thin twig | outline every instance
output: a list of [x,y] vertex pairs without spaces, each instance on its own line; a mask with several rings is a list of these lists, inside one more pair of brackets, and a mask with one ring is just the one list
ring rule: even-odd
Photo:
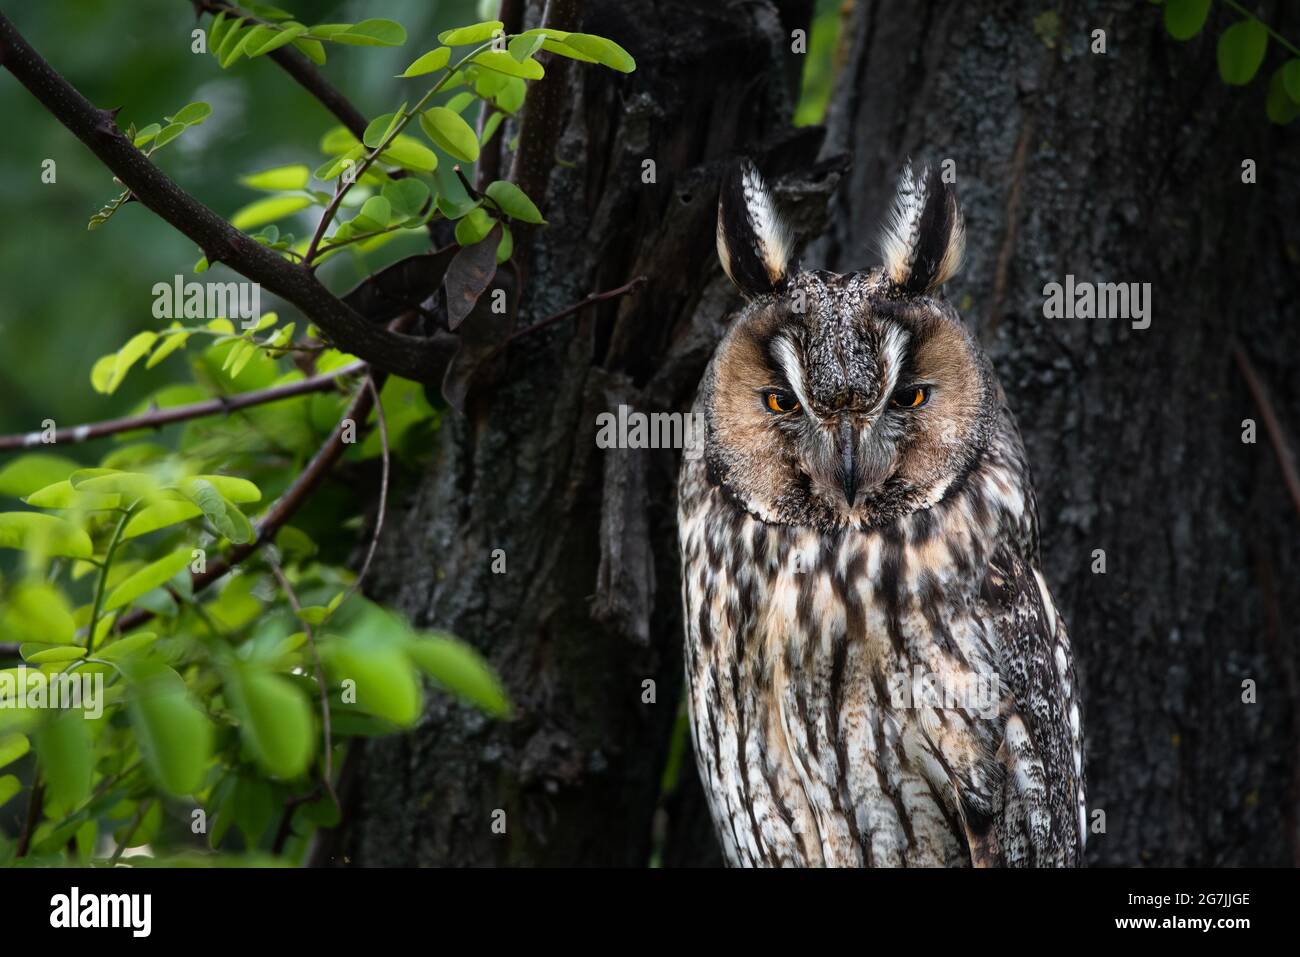
[[[52,445],[76,444],[101,437],[139,429],[159,428],[165,425],[213,415],[226,414],[257,405],[278,401],[304,394],[325,391],[334,387],[339,379],[366,369],[366,364],[358,361],[330,372],[288,384],[153,411],[134,416],[122,417],[55,430]],[[39,447],[46,444],[42,431],[22,434],[0,436],[0,451]]]
[[639,275],[623,285],[616,288],[597,293],[590,294],[582,300],[542,320],[514,332],[486,357],[485,362],[497,356],[516,340],[552,325],[576,313],[591,304],[619,297],[626,294],[647,281],[646,275]]
[[129,846],[132,839],[139,828],[153,801],[149,799],[140,803],[136,816],[129,829],[124,836],[122,841],[118,844],[109,860],[109,864],[115,864]]
[[18,840],[15,854],[16,858],[22,858],[27,855],[35,828],[36,819],[40,816],[43,807],[44,789],[44,781],[39,779],[34,783],[30,796],[24,824]]
[[1274,452],[1282,471],[1284,481],[1296,510],[1300,514],[1300,476],[1297,472],[1296,462],[1264,384],[1246,353],[1240,344],[1234,343],[1232,348],[1235,360],[1259,409]]
[[372,397],[380,433],[382,461],[380,494],[375,526],[362,566],[339,607],[352,597],[360,587],[369,570],[382,534],[385,520],[390,478],[390,445],[385,413],[381,402],[379,389],[372,377],[368,376],[366,381]]
[[269,557],[268,565],[285,593],[295,614],[299,616],[309,646],[312,652],[320,696],[323,733],[323,785],[341,815],[342,807],[333,785],[331,714],[328,690],[313,628],[310,623],[301,617],[302,607],[295,590],[277,561]]

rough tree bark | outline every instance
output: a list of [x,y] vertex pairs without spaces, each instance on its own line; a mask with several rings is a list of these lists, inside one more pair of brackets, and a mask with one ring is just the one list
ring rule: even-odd
[[[677,794],[665,804],[659,786],[681,693],[680,631],[672,452],[597,449],[596,415],[624,403],[644,410],[685,409],[733,299],[712,253],[717,176],[738,153],[756,156],[810,245],[808,264],[846,270],[875,264],[874,236],[904,157],[953,158],[970,237],[966,268],[948,291],[990,350],[1018,414],[1038,481],[1045,569],[1070,624],[1085,680],[1090,808],[1104,811],[1106,832],[1090,839],[1093,864],[1284,864],[1299,860],[1296,679],[1297,522],[1268,439],[1242,444],[1242,419],[1262,417],[1229,351],[1235,338],[1254,362],[1285,425],[1300,423],[1296,309],[1296,134],[1269,127],[1259,86],[1229,91],[1215,75],[1213,36],[1178,45],[1161,32],[1158,8],[1117,0],[1076,0],[1043,18],[1013,0],[847,3],[847,46],[826,132],[790,129],[791,27],[807,24],[808,4],[658,2],[632,5],[592,0],[583,28],[615,38],[637,57],[638,71],[622,81],[574,68],[545,208],[551,224],[534,235],[519,325],[643,273],[644,287],[518,343],[474,380],[464,416],[446,418],[433,462],[392,523],[370,589],[423,624],[449,628],[481,647],[504,676],[519,713],[502,724],[438,697],[414,734],[367,744],[338,858],[362,864],[646,864],[659,834],[666,864],[717,862],[690,757]],[[1045,320],[1042,286],[1070,274],[1089,281],[1151,282],[1152,326],[1136,331],[1124,320]],[[1087,51],[1092,29],[1107,31],[1107,54]],[[1241,183],[1242,159],[1258,162],[1259,184]],[[1241,702],[1245,678],[1258,682],[1258,704]],[[506,574],[492,574],[492,549],[504,550]],[[493,810],[506,811],[507,834],[492,831]],[[644,680],[657,682],[656,704],[642,703]],[[1106,574],[1092,573],[1095,549],[1104,550]],[[655,183],[642,182],[645,159],[655,161]]]

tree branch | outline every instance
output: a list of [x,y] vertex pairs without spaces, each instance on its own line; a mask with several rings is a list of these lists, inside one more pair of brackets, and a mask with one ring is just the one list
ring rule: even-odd
[[[506,138],[503,130],[482,147],[476,172],[477,187],[479,191],[485,190],[490,183],[500,178],[501,168],[502,145]],[[503,34],[514,35],[524,31],[524,0],[500,0],[497,18],[503,23]],[[485,123],[492,111],[487,104],[483,104],[478,118],[477,132],[481,141]]]
[[511,333],[484,361],[494,358],[516,340],[550,326],[578,312],[590,304],[623,296],[647,281],[646,275],[638,275],[622,286],[596,293],[591,293],[582,300],[537,322]]
[[[555,164],[555,150],[561,134],[564,111],[570,104],[569,77],[572,61],[556,55],[547,55],[545,77],[533,85],[526,100],[519,135],[519,145],[510,172],[510,180],[518,186],[541,208],[545,208],[550,174]],[[580,30],[584,0],[547,0],[543,21],[545,27],[568,31]]]
[[441,331],[429,338],[409,336],[373,326],[324,287],[308,269],[295,265],[235,228],[173,182],[131,143],[118,127],[112,111],[97,109],[43,60],[4,15],[0,13],[0,62],[64,125],[86,145],[142,203],[197,244],[211,263],[221,262],[295,306],[340,348],[370,362],[377,369],[422,382],[438,382],[458,344],[456,337]]
[[41,432],[0,436],[0,451],[55,445],[76,444],[109,435],[146,428],[159,428],[165,425],[212,415],[227,414],[246,408],[309,393],[327,391],[342,377],[366,370],[366,364],[358,362],[327,373],[283,385],[157,410],[139,415],[123,417],[56,430],[52,442],[46,443]]
[[1249,357],[1240,344],[1234,343],[1232,349],[1238,367],[1258,408],[1275,455],[1281,468],[1285,485],[1296,509],[1300,514],[1300,479],[1295,460],[1271,400],[1262,381]]

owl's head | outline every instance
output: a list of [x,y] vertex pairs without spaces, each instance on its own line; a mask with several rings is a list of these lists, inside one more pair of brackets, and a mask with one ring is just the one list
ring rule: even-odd
[[995,414],[995,383],[986,360],[952,306],[941,296],[941,285],[959,268],[964,242],[963,220],[954,192],[936,171],[904,172],[882,237],[883,267],[846,274],[800,270],[791,261],[792,241],[757,170],[747,163],[725,179],[720,196],[716,246],[723,268],[749,300],[716,352],[701,389],[707,427],[705,456],[712,478],[742,507],[765,522],[822,528],[883,525],[935,503],[960,484],[986,445]]

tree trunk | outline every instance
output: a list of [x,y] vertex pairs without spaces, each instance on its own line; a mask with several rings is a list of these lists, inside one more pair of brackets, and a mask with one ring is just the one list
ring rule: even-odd
[[[852,25],[852,50],[829,116],[827,150],[850,150],[855,162],[834,200],[831,231],[811,257],[837,270],[863,267],[903,157],[952,158],[969,231],[966,265],[947,291],[989,350],[1019,420],[1036,477],[1045,575],[1063,608],[1083,677],[1089,811],[1104,812],[1105,833],[1089,835],[1088,862],[1109,865],[1276,865],[1300,863],[1297,828],[1297,631],[1288,609],[1300,599],[1296,517],[1259,411],[1230,351],[1235,339],[1252,359],[1286,426],[1300,424],[1295,210],[1298,204],[1295,131],[1270,125],[1263,110],[1264,74],[1246,89],[1227,88],[1216,74],[1215,37],[1231,19],[1220,4],[1202,36],[1182,45],[1164,33],[1159,7],[1116,0],[1069,3],[1042,18],[1018,2],[899,3],[859,2]],[[1044,319],[1044,285],[1077,280],[1151,283],[1151,325],[1140,331],[1123,319]],[[1265,20],[1294,38],[1300,18],[1280,19],[1274,3]],[[1243,419],[1259,421],[1259,442],[1243,444]],[[1258,184],[1242,183],[1242,162],[1257,162]],[[1106,31],[1106,54],[1090,52],[1094,29]],[[1257,682],[1257,704],[1242,702],[1245,679]],[[1105,574],[1093,573],[1097,549],[1105,553]]]
[[[449,629],[480,647],[502,674],[517,707],[513,721],[495,722],[437,695],[413,734],[370,741],[357,764],[350,820],[335,855],[362,864],[576,864],[717,863],[689,749],[675,792],[660,787],[681,701],[681,643],[673,451],[598,449],[596,416],[625,404],[645,411],[686,409],[734,299],[712,252],[718,176],[740,153],[756,157],[810,246],[805,263],[844,271],[876,265],[875,235],[904,157],[953,160],[969,233],[967,265],[947,291],[990,351],[1018,415],[1037,479],[1045,571],[1071,629],[1085,684],[1089,810],[1104,812],[1105,832],[1089,837],[1093,864],[1283,864],[1297,861],[1296,630],[1283,609],[1299,598],[1295,513],[1257,406],[1231,356],[1234,337],[1251,357],[1285,425],[1300,422],[1300,383],[1284,361],[1296,354],[1296,204],[1294,132],[1279,133],[1263,116],[1261,80],[1243,90],[1226,88],[1215,74],[1213,36],[1180,45],[1163,34],[1156,6],[1094,0],[1038,17],[1014,0],[848,3],[846,49],[823,142],[820,130],[791,130],[792,27],[807,25],[810,5],[751,2],[589,2],[582,28],[617,39],[639,62],[631,77],[571,68],[542,228],[530,238],[517,328],[642,274],[645,285],[517,342],[473,380],[463,416],[446,415],[431,466],[392,518],[368,590],[423,625]],[[1137,330],[1125,319],[1044,319],[1044,285],[1070,274],[1078,280],[1151,283],[1151,328]],[[1241,183],[1242,159],[1258,163],[1259,184]],[[1106,54],[1089,53],[1090,31],[1106,30]],[[1242,443],[1245,418],[1260,421],[1258,444]],[[1243,703],[1243,679],[1257,681],[1258,704]]]

